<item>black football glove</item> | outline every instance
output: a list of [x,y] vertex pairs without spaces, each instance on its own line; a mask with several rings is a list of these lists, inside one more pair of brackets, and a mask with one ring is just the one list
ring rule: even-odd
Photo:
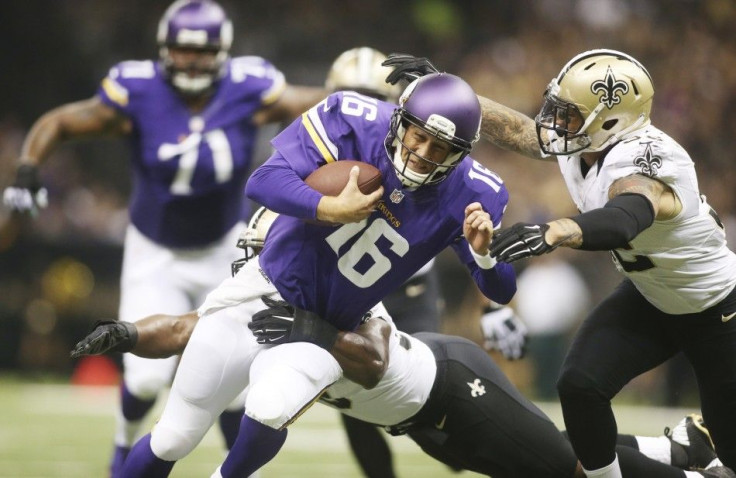
[[38,178],[38,170],[36,166],[24,163],[18,166],[16,173],[16,177],[13,185],[5,189],[3,196],[3,202],[8,209],[18,212],[36,214],[41,209],[45,208],[48,204],[48,197],[47,190],[41,184]]
[[273,345],[294,342],[309,342],[328,350],[332,348],[337,338],[338,330],[332,325],[322,319],[316,314],[294,307],[282,300],[275,300],[267,296],[262,296],[261,299],[268,308],[254,314],[248,326],[256,338],[258,343]]
[[545,233],[549,229],[549,225],[545,224],[516,223],[508,229],[502,230],[494,237],[489,250],[490,255],[499,261],[510,263],[514,261],[532,256],[538,256],[550,252],[556,248],[556,246],[548,245],[544,238]]
[[115,352],[128,352],[134,348],[138,339],[138,331],[133,323],[122,321],[104,320],[100,320],[95,323],[91,332],[84,338],[76,344],[74,348],[70,353],[71,358],[77,358],[87,355],[98,355]]
[[399,53],[391,53],[381,65],[395,69],[387,76],[385,81],[391,84],[395,84],[402,80],[409,82],[426,75],[439,72],[437,68],[432,64],[428,58],[422,57],[416,57],[412,55]]

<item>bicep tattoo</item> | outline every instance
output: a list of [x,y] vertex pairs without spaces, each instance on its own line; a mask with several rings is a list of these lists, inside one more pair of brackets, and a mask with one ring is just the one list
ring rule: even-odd
[[653,204],[656,212],[660,197],[665,191],[666,186],[659,181],[640,174],[634,174],[618,179],[613,182],[609,188],[608,195],[609,200],[624,193],[630,193],[643,195]]

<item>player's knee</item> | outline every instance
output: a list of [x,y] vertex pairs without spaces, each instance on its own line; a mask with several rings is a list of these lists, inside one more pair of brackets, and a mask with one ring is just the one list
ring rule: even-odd
[[197,445],[201,440],[203,436],[197,435],[196,436],[184,434],[171,428],[156,426],[151,433],[151,449],[156,456],[161,459],[167,461],[177,461],[187,456]]
[[557,382],[557,388],[559,396],[561,400],[574,401],[583,400],[587,401],[605,399],[605,394],[601,386],[595,378],[584,371],[573,367],[566,367],[563,370]]
[[155,399],[162,390],[170,384],[170,377],[166,375],[154,373],[144,373],[125,374],[125,383],[128,390],[131,394],[140,399],[145,400]]
[[251,383],[245,403],[245,414],[257,421],[274,429],[279,429],[286,425],[301,412],[301,410],[311,403],[324,387],[315,385],[315,380],[303,370],[297,370],[287,365],[281,364],[272,368],[267,376],[256,382]]
[[269,380],[265,380],[251,385],[245,404],[245,414],[257,421],[274,429],[278,429],[289,421],[287,391],[277,381]]

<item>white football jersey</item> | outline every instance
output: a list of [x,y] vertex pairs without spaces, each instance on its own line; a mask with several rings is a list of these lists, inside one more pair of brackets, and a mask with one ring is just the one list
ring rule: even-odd
[[698,312],[719,303],[736,285],[736,255],[728,249],[724,230],[715,213],[700,194],[694,164],[687,152],[675,141],[657,128],[649,126],[634,133],[613,147],[601,164],[595,163],[583,178],[580,166],[580,155],[558,157],[558,163],[572,198],[580,211],[584,212],[603,207],[608,201],[608,191],[611,184],[619,178],[639,173],[669,185],[684,206],[678,217],[664,221],[656,221],[630,242],[630,248],[612,251],[617,269],[631,279],[639,291],[657,308],[669,314],[682,314]]
[[397,331],[394,326],[389,345],[389,364],[385,374],[376,387],[368,390],[345,378],[340,379],[328,388],[321,402],[339,409],[343,413],[367,422],[385,426],[398,424],[416,414],[427,401],[435,379],[437,368],[435,358],[429,347],[422,342],[408,335]]

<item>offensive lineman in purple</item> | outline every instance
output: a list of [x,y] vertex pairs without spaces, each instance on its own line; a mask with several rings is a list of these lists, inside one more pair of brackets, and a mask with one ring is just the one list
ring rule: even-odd
[[258,57],[239,57],[227,61],[219,85],[206,107],[194,116],[167,80],[160,63],[148,61],[140,62],[124,62],[113,67],[98,92],[103,103],[118,110],[133,122],[134,132],[130,137],[137,155],[132,155],[133,187],[130,200],[131,222],[145,235],[156,242],[169,247],[190,248],[209,244],[220,238],[238,222],[245,218],[241,196],[251,159],[257,127],[250,119],[264,104],[264,95],[282,92],[283,75],[267,61]]
[[[449,245],[467,267],[483,293],[496,302],[507,303],[515,292],[514,271],[507,264],[499,263],[488,269],[479,268],[463,235],[464,210],[468,204],[478,201],[490,216],[495,229],[499,226],[508,200],[508,193],[500,178],[466,155],[453,170],[444,173],[444,179],[416,187],[405,187],[389,158],[394,156],[396,129],[395,105],[349,92],[339,92],[330,96],[293,123],[272,141],[276,151],[268,161],[254,172],[247,184],[246,193],[250,198],[281,214],[269,231],[269,238],[260,256],[260,265],[285,299],[296,306],[315,312],[343,330],[353,330],[367,310],[401,284],[429,260]],[[300,219],[315,219],[318,204],[322,195],[305,184],[303,178],[320,166],[339,159],[358,159],[373,165],[382,172],[384,190],[382,200],[366,222],[348,224],[338,228],[310,224]],[[441,111],[436,103],[456,101],[437,95],[431,98],[433,109]],[[344,258],[357,252],[364,253],[346,265],[340,265]],[[369,249],[364,251],[366,238],[372,239]]]

